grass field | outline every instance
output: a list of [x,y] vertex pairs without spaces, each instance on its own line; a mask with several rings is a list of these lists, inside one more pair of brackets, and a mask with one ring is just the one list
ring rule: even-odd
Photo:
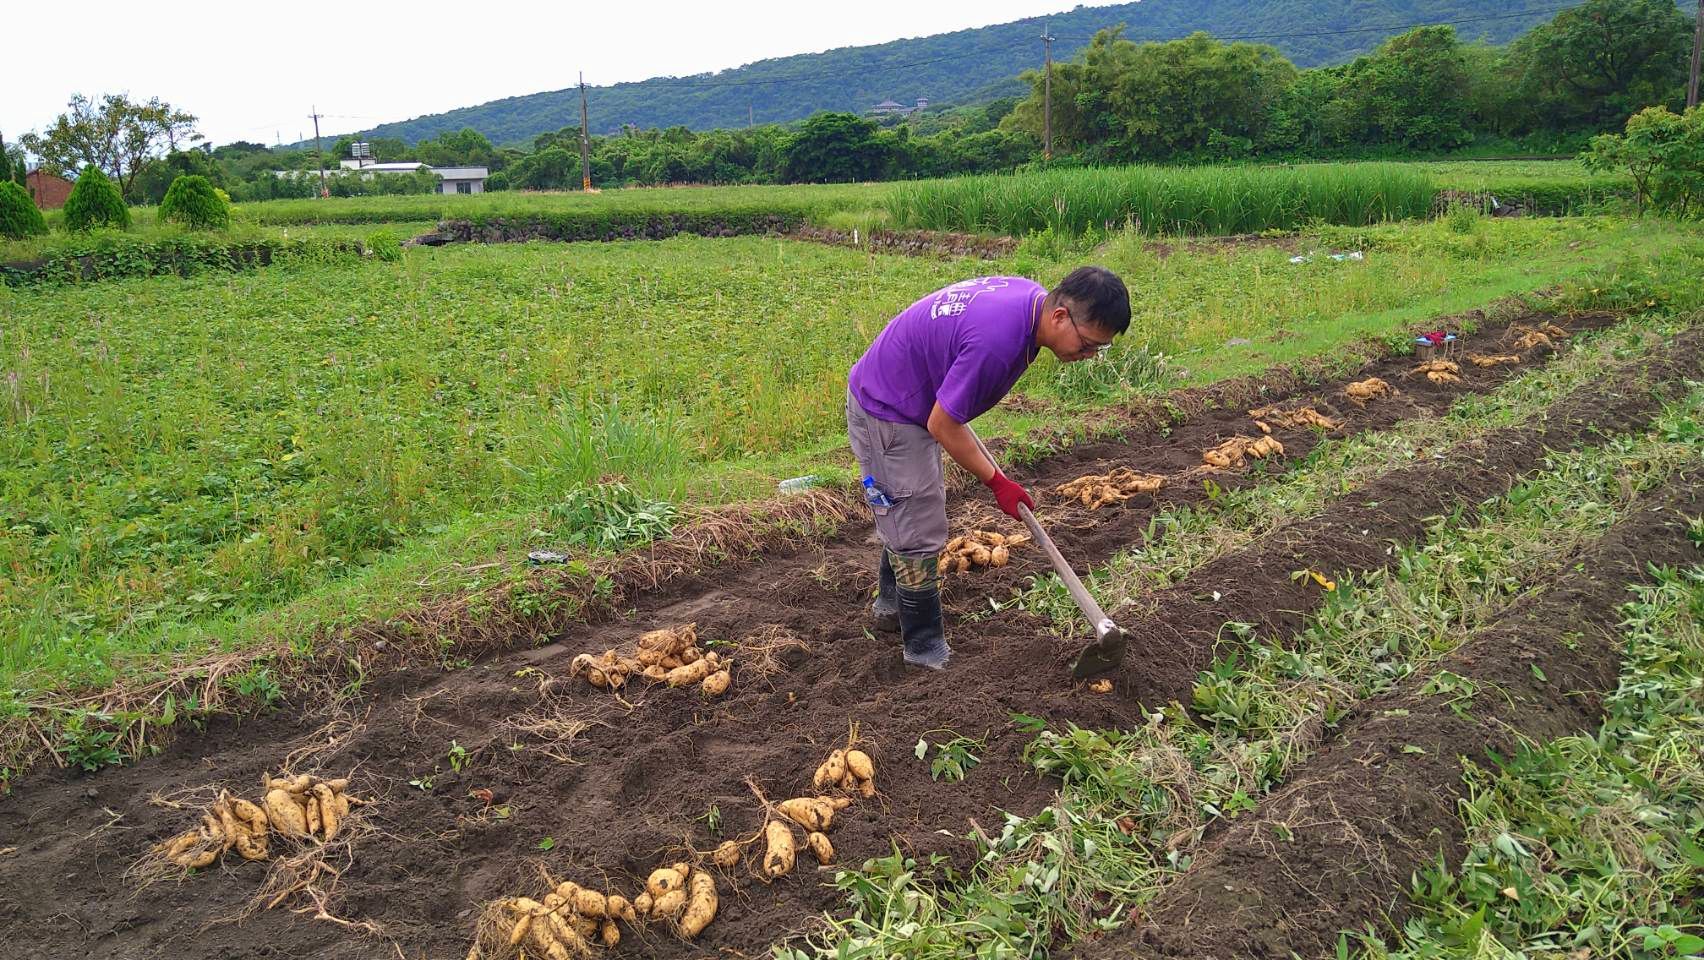
[[1287,249],[1260,246],[1158,254],[1133,236],[1081,251],[1025,248],[1006,266],[881,257],[809,244],[752,238],[602,245],[473,247],[411,253],[400,262],[22,291],[6,295],[4,489],[8,513],[0,561],[15,572],[3,599],[0,675],[24,688],[108,680],[122,659],[252,639],[253,617],[319,590],[360,591],[363,569],[389,554],[436,562],[445,546],[464,558],[560,536],[549,513],[576,486],[619,473],[643,496],[666,501],[745,498],[796,470],[829,469],[813,451],[835,443],[844,371],[886,319],[918,294],[961,275],[1004,268],[1053,278],[1078,257],[1102,261],[1130,278],[1138,294],[1132,332],[1104,362],[1067,370],[1041,362],[1020,390],[1043,401],[1080,405],[1241,373],[1568,276],[1590,265],[1693,241],[1673,227],[1587,220],[1483,221],[1462,233],[1443,223],[1303,238],[1306,246],[1368,245],[1365,262],[1289,264]]

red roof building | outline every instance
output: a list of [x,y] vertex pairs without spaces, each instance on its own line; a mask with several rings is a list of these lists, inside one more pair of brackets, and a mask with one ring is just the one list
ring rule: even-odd
[[73,187],[72,182],[43,170],[37,169],[26,174],[25,181],[26,189],[38,208],[43,210],[58,209],[63,206]]

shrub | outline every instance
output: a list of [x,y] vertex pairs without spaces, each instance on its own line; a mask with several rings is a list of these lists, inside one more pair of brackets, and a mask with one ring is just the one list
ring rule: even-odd
[[159,215],[162,220],[177,222],[194,229],[224,229],[230,225],[230,206],[222,200],[209,180],[202,175],[180,175],[173,181],[160,205]]
[[82,169],[64,205],[64,221],[66,229],[72,231],[83,231],[102,226],[128,230],[130,219],[128,208],[115,184],[97,167],[91,164]]
[[1603,171],[1624,171],[1634,180],[1636,204],[1641,215],[1648,204],[1661,212],[1686,217],[1704,200],[1704,109],[1694,107],[1679,115],[1659,106],[1644,109],[1627,120],[1624,134],[1606,134],[1594,137],[1581,159],[1588,169]]
[[0,182],[0,235],[8,239],[20,239],[27,236],[47,234],[47,228],[43,217],[28,194],[14,181]]

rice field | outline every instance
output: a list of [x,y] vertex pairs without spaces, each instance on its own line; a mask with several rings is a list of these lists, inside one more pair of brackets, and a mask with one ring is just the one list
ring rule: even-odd
[[1043,230],[1066,233],[1114,229],[1129,224],[1146,233],[1197,235],[1245,234],[1269,230],[1294,230],[1313,222],[1357,226],[1428,216],[1437,189],[1429,177],[1413,167],[1386,163],[1289,167],[1138,167],[1061,170],[1015,176],[987,176],[899,185],[888,194],[884,205],[895,225],[911,228],[986,231],[1020,235]]

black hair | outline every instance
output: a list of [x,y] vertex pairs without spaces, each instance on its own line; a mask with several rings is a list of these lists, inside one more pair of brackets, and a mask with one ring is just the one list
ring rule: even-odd
[[1089,323],[1115,335],[1127,331],[1131,317],[1130,296],[1124,282],[1113,272],[1101,266],[1083,266],[1072,271],[1052,291],[1056,296],[1069,300],[1072,304],[1084,308],[1086,315],[1078,318],[1080,322]]

